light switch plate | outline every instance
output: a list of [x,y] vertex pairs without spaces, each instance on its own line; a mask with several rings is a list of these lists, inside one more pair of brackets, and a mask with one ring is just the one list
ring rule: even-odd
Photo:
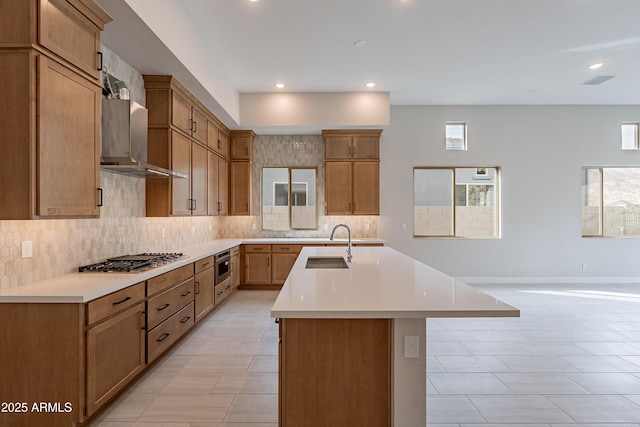
[[21,256],[23,259],[28,258],[32,258],[33,254],[33,248],[32,241],[22,241],[21,246],[21,252],[22,252]]
[[419,358],[419,336],[409,335],[404,336],[404,358]]

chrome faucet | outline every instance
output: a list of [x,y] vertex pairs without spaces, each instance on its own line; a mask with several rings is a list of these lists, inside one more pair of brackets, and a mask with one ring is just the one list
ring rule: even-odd
[[330,237],[330,241],[334,239],[334,235],[337,228],[342,227],[346,228],[348,232],[348,247],[346,253],[347,251],[347,261],[350,262],[352,261],[352,252],[351,231],[349,227],[345,224],[337,224],[333,229]]

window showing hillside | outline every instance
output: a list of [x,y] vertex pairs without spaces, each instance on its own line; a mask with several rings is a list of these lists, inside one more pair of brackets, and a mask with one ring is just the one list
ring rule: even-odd
[[582,181],[582,236],[587,237],[591,236],[602,237],[640,237],[640,168],[632,167],[584,167]]

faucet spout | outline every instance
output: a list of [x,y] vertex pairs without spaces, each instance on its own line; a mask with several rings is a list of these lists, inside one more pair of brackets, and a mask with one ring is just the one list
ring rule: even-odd
[[345,224],[339,224],[334,227],[330,236],[330,240],[334,240],[334,236],[337,228],[342,227],[346,228],[346,229],[348,233],[348,238],[347,257],[347,261],[350,262],[352,261],[352,248],[351,235],[351,231],[349,227]]

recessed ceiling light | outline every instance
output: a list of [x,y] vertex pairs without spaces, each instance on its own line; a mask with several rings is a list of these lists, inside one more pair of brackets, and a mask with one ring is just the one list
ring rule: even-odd
[[[282,83],[276,83],[275,86],[276,88],[281,89],[285,87],[286,86]],[[254,1],[258,1],[260,0],[256,0]],[[253,1],[255,0],[250,0]]]
[[361,48],[365,46],[366,44],[367,43],[363,40],[357,40],[352,44],[357,48]]
[[364,85],[368,88],[372,88],[376,86],[375,82],[368,82]]
[[590,64],[589,69],[593,70],[601,68],[604,64],[602,63],[595,63],[591,65]]
[[261,0],[249,0],[249,2],[258,2]]

